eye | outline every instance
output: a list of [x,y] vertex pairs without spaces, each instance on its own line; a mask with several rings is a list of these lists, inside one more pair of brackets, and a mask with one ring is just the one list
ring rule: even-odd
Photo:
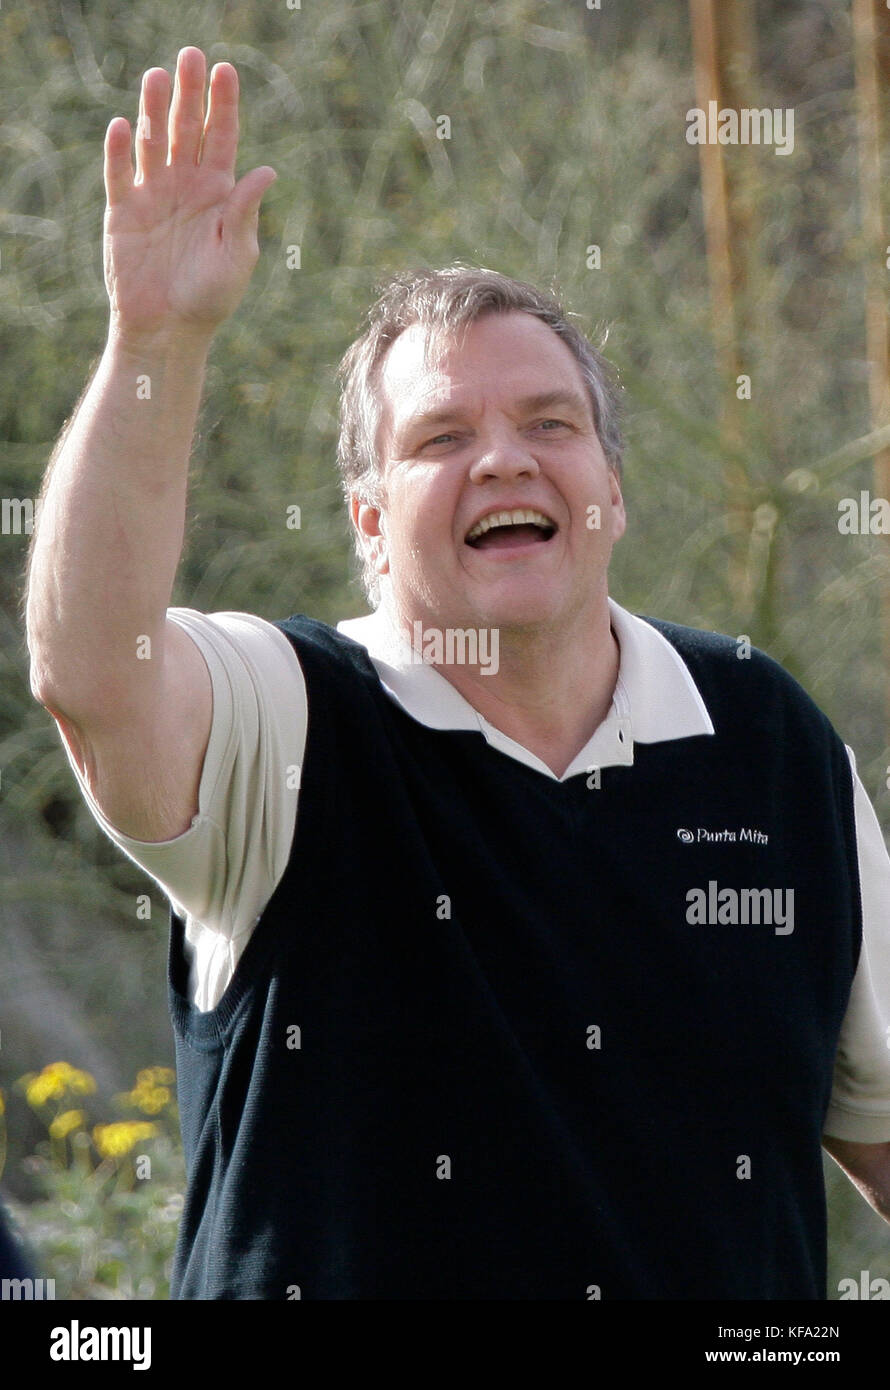
[[554,425],[562,427],[568,427],[567,422],[555,418],[553,419],[549,419],[539,422],[538,427],[542,428],[547,425]]

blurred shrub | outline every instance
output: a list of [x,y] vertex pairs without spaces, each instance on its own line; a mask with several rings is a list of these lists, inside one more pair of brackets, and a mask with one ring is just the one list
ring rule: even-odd
[[167,1067],[141,1069],[131,1090],[113,1098],[122,1118],[102,1123],[89,1116],[88,1107],[97,1088],[93,1076],[63,1061],[22,1077],[17,1084],[46,1127],[47,1137],[24,1163],[42,1195],[30,1204],[8,1201],[9,1209],[43,1276],[54,1279],[56,1299],[167,1299],[185,1177],[173,1092],[174,1073]]

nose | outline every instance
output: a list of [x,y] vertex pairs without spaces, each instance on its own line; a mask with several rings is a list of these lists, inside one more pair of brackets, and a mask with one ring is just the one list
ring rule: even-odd
[[540,471],[539,465],[534,456],[524,444],[514,438],[501,438],[489,440],[482,449],[470,468],[470,479],[475,482],[484,482],[492,479],[506,481],[524,477],[536,477]]

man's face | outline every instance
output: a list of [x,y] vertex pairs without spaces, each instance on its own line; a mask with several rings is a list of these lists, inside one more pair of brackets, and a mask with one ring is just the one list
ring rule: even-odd
[[[595,430],[589,397],[575,357],[548,326],[528,313],[488,313],[470,326],[462,345],[446,342],[436,361],[424,364],[425,327],[414,324],[397,338],[384,358],[380,380],[381,416],[378,440],[385,498],[380,510],[353,500],[353,517],[373,555],[378,574],[389,574],[397,613],[404,621],[445,626],[516,628],[572,623],[597,609],[606,594],[606,573],[613,543],[624,533],[625,517],[618,481],[606,461]],[[473,530],[483,518],[520,511],[535,513],[533,523],[492,526],[481,536]]]

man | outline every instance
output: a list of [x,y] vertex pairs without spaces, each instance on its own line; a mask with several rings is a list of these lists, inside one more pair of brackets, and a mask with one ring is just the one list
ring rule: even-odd
[[374,613],[331,629],[302,615],[281,623],[167,608],[182,540],[187,461],[211,333],[240,300],[256,258],[255,213],[273,171],[259,168],[234,183],[238,85],[229,64],[214,68],[204,120],[204,56],[183,49],[168,115],[169,78],[157,68],[144,76],[133,173],[128,123],[115,119],[106,136],[108,343],[99,369],[55,456],[31,558],[28,617],[34,695],[55,715],[85,795],[106,831],[168,890],[173,906],[169,980],[189,1181],[173,1290],[184,1298],[825,1298],[825,1221],[821,1142],[883,1216],[890,1218],[890,866],[876,820],[838,736],[796,683],[761,653],[741,662],[732,640],[630,615],[607,595],[608,558],[625,527],[614,391],[605,364],[548,295],[491,272],[455,268],[392,280],[344,360],[340,462]]

